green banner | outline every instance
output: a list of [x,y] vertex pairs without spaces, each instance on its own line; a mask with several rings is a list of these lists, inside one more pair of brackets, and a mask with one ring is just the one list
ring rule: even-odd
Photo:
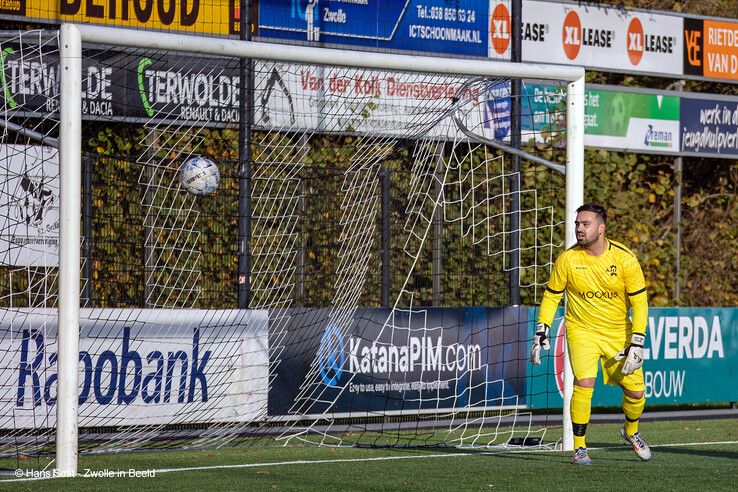
[[679,132],[680,102],[679,97],[603,90],[587,90],[585,97],[585,145],[593,147],[633,150],[650,151],[662,153],[679,152]]
[[585,121],[587,122],[586,131],[588,135],[626,136],[628,127],[631,119],[679,121],[680,114],[679,97],[596,90],[587,90],[585,94]]
[[[600,89],[586,89],[585,94],[585,146],[617,150],[652,152],[666,154],[680,152],[680,98],[676,96],[668,96],[660,94],[627,92],[606,88]],[[560,116],[565,105],[566,95],[562,88],[551,85],[533,83],[524,85],[523,89],[524,93],[521,120],[523,135],[538,135],[565,130],[565,122]]]
[[[644,372],[647,404],[676,404],[738,401],[738,385],[735,381],[738,376],[738,308],[651,308],[649,312],[649,325],[646,338]],[[563,309],[560,309],[551,330],[552,338],[552,349],[544,353],[541,366],[529,366],[528,389],[530,408],[560,408],[563,403],[561,393],[563,362],[563,348],[560,334]],[[593,399],[593,406],[620,406],[622,395],[620,388],[604,385],[599,371]],[[529,333],[531,340],[535,329],[536,309],[531,307]]]

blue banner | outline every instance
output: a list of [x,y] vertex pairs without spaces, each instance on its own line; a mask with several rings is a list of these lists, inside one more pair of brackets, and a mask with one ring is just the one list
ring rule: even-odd
[[371,47],[378,49],[405,50],[460,55],[487,56],[488,36],[489,2],[477,0],[461,0],[453,2],[442,0],[350,0],[261,0],[259,6],[259,35],[264,38],[276,38]]
[[697,154],[701,156],[712,155],[722,157],[738,156],[738,102],[734,99],[703,99],[681,98],[681,152]]
[[[734,383],[738,375],[738,308],[650,308],[649,313],[649,324],[646,336],[644,364],[645,395],[649,404],[677,404],[738,401],[738,386]],[[562,404],[563,339],[561,318],[557,317],[552,328],[552,349],[544,354],[541,367],[529,367],[530,376],[528,380],[529,406],[533,408],[560,408]],[[594,406],[620,406],[622,394],[621,388],[604,385],[600,374],[597,379],[592,402]],[[532,320],[528,337],[532,339],[535,328]],[[535,320],[535,309],[531,308],[530,319]],[[559,310],[558,316],[563,316],[563,310]]]
[[[383,309],[358,309],[350,321],[338,319],[329,309],[296,309],[290,311],[286,330],[302,343],[286,344],[280,355],[280,362],[272,361],[275,371],[268,398],[268,415],[309,414],[354,414],[400,412],[461,408],[516,407],[525,405],[527,333],[527,309],[471,307],[462,309],[429,308],[406,311]],[[279,337],[276,331],[270,337]]]

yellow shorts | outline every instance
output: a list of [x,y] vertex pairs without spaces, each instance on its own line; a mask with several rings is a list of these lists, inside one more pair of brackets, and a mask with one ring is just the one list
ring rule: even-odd
[[576,329],[578,330],[566,330],[566,338],[573,372],[576,379],[596,378],[598,371],[598,362],[601,363],[604,383],[615,386],[620,386],[631,391],[641,391],[645,389],[643,372],[641,368],[628,375],[622,375],[621,370],[625,359],[615,360],[615,355],[629,345],[630,333],[614,336],[605,336],[593,331]]

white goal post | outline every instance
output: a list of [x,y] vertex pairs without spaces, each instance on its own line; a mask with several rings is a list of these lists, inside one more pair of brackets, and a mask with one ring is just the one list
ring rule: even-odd
[[[82,43],[127,47],[148,48],[251,59],[274,60],[291,63],[304,63],[454,75],[567,80],[566,111],[566,247],[575,243],[574,224],[575,210],[583,201],[584,121],[584,70],[579,67],[429,57],[295,46],[192,36],[82,25],[62,24],[60,34],[61,100],[59,148],[60,178],[60,229],[58,331],[58,392],[57,407],[56,468],[61,476],[74,476],[77,472],[77,421],[80,285],[80,225],[81,163]],[[568,407],[574,380],[567,359],[564,365],[564,449],[572,449],[573,443]]]

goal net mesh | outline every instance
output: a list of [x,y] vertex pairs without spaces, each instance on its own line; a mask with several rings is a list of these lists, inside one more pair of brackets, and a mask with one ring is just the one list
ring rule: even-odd
[[[533,327],[529,306],[539,301],[554,257],[564,244],[564,177],[545,166],[515,159],[489,143],[509,141],[513,97],[522,97],[523,148],[552,162],[565,163],[565,85],[556,81],[524,82],[521,95],[512,96],[509,79],[256,61],[241,66],[236,58],[84,45],[82,65],[82,206],[79,392],[80,450],[92,452],[167,448],[197,448],[258,442],[424,446],[511,446],[522,442],[550,443],[545,423],[533,419],[530,408],[558,404],[547,382],[555,374],[553,363],[534,376],[526,359]],[[56,33],[38,31],[7,34],[0,40],[3,124],[0,133],[0,456],[53,453],[56,401],[57,301],[58,287],[60,58]],[[184,190],[178,175],[184,162],[199,155],[215,162],[222,178],[214,194],[199,197]],[[252,80],[248,142],[239,136],[241,70]],[[521,306],[510,295],[510,285],[519,286]],[[239,306],[239,285],[246,294],[249,309]]]

